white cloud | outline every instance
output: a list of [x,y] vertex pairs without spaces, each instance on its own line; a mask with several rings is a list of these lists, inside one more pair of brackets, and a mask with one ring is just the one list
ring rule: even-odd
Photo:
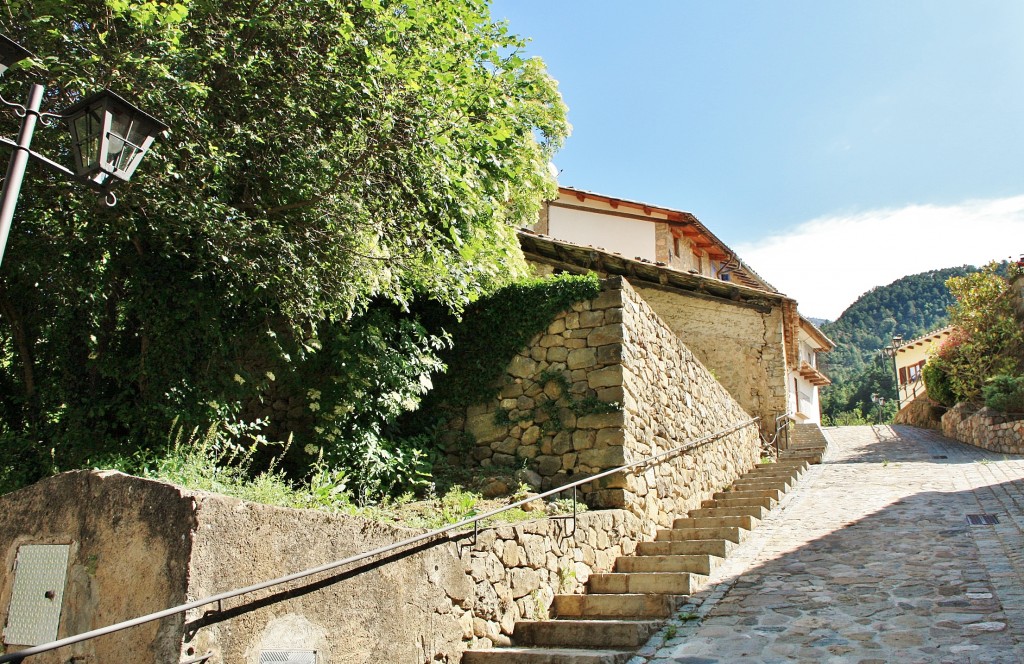
[[1017,258],[1024,252],[1024,195],[1009,198],[969,201],[953,206],[921,205],[818,218],[800,225],[787,234],[774,236],[752,243],[735,245],[741,258],[778,289],[797,300],[803,315],[835,319],[864,292],[910,274],[966,264],[980,265],[996,259]]

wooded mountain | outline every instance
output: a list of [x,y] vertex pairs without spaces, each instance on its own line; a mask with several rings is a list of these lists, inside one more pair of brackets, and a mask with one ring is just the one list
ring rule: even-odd
[[948,319],[947,309],[954,301],[945,285],[947,279],[977,271],[975,267],[966,265],[905,276],[887,285],[874,288],[860,296],[836,321],[824,323],[820,328],[838,345],[834,351],[821,357],[823,370],[834,382],[822,392],[822,414],[834,419],[840,414],[858,409],[866,415],[873,407],[869,396],[874,392],[894,400],[896,395],[890,364],[879,351],[890,344],[893,335],[898,334],[909,340],[943,326]]

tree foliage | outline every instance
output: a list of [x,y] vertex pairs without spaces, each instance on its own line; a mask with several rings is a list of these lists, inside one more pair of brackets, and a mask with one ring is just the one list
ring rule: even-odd
[[[311,372],[305,363],[325,362],[345,370],[317,374],[330,386],[340,377],[376,378],[378,358],[433,346],[438,331],[420,331],[413,321],[373,337],[366,314],[373,302],[390,302],[394,313],[428,300],[454,313],[522,271],[512,228],[533,218],[543,196],[554,192],[547,162],[569,130],[557,88],[539,60],[520,57],[522,42],[490,19],[485,0],[309,0],[301,3],[272,0],[5,0],[0,29],[38,54],[31,66],[9,72],[1,84],[7,97],[27,80],[47,80],[47,108],[60,110],[90,91],[110,86],[171,126],[113,208],[43,172],[32,172],[24,188],[0,277],[0,425],[7,470],[27,481],[51,469],[78,466],[98,456],[158,444],[174,416],[186,424],[239,417],[277,384]],[[57,132],[38,132],[34,148],[69,164],[69,145]],[[415,385],[433,364],[418,356],[388,375]],[[352,390],[347,397],[362,405],[384,403]],[[379,421],[391,415],[383,404]]]
[[1024,373],[1024,329],[1015,316],[1011,279],[1024,272],[1024,266],[1013,263],[997,263],[993,262],[977,272],[963,277],[953,277],[948,282],[948,286],[956,301],[950,308],[950,321],[956,328],[955,334],[943,344],[936,357],[928,361],[935,365],[933,372],[941,371],[957,401],[979,401],[987,382],[999,376],[1015,376]]

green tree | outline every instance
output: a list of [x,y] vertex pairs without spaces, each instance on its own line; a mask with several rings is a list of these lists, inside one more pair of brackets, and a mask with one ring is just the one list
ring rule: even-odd
[[1014,302],[1010,286],[1010,278],[1023,270],[1018,264],[1001,264],[993,262],[974,274],[951,278],[946,284],[957,301],[950,309],[950,321],[957,329],[956,335],[943,346],[938,355],[940,366],[947,374],[953,393],[961,400],[978,400],[987,381],[998,375],[1020,373],[1024,367],[1024,330],[1014,316]]
[[[11,70],[2,81],[5,96],[13,96],[24,80],[48,80],[47,107],[61,110],[88,91],[111,86],[172,126],[113,209],[40,171],[27,180],[0,276],[0,440],[7,468],[27,481],[51,470],[87,463],[98,454],[130,452],[162,441],[172,417],[197,423],[242,415],[269,390],[347,336],[357,349],[431,348],[435,337],[412,324],[375,336],[363,322],[346,332],[374,302],[388,301],[400,311],[427,300],[452,312],[517,275],[522,268],[513,228],[533,219],[543,197],[554,192],[548,161],[568,132],[564,106],[541,61],[521,57],[522,41],[491,20],[485,0],[313,0],[286,3],[278,0],[5,0],[0,29],[38,54],[29,71]],[[68,143],[56,132],[39,132],[37,149],[68,163]],[[376,356],[355,351],[339,375],[375,375]],[[389,372],[416,382],[434,363],[416,360],[413,367]]]

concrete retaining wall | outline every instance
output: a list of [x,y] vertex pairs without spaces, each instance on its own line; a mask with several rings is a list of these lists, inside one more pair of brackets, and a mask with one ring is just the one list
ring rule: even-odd
[[[401,662],[458,662],[464,649],[506,643],[517,618],[545,615],[554,594],[579,592],[591,573],[610,570],[616,556],[632,553],[645,528],[636,516],[620,509],[580,514],[576,523],[543,520],[481,530],[475,544],[468,535],[365,566],[362,573],[331,572],[224,602],[32,658],[42,664],[175,662],[212,651],[211,664],[257,664],[261,650],[316,650],[318,664]],[[341,515],[264,506],[110,472],[78,471],[61,475],[0,498],[0,553],[6,565],[0,583],[0,624],[7,624],[14,578],[13,563],[21,544],[68,544],[72,546],[57,638],[61,638],[337,560],[403,540],[421,532]]]

